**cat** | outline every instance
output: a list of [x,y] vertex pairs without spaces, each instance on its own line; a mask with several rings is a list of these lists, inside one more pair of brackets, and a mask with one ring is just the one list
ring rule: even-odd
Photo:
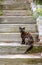
[[25,54],[33,48],[33,46],[34,40],[32,36],[29,32],[25,32],[25,27],[22,27],[24,28],[19,27],[21,35],[22,41],[21,45],[22,44],[30,45],[28,49],[27,47],[27,50],[24,52]]
[[29,32],[25,32],[25,27],[21,28],[22,27],[19,27],[21,35],[22,41],[21,45],[22,44],[26,44],[29,45],[27,44],[31,45],[34,41],[32,36]]

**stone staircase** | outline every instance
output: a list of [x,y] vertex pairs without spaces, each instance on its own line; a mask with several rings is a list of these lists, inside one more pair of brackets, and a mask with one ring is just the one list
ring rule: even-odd
[[[30,55],[9,55],[7,56],[7,55],[4,56],[3,54],[2,58],[0,57],[1,59],[0,59],[0,65],[28,65],[28,64],[40,64],[41,65],[42,63],[41,62],[42,62],[42,59],[40,59],[40,57],[37,56],[33,58],[28,58]],[[26,57],[23,56],[26,56]],[[26,58],[26,57],[28,57]],[[32,55],[31,55],[32,56]],[[22,56],[22,57],[21,56]],[[21,58],[20,58],[21,57]],[[24,57],[24,58],[23,57]],[[35,59],[34,59],[35,58]]]
[[[21,40],[22,42],[19,30],[19,27],[25,27],[25,31],[29,32],[27,31],[31,32],[32,36],[33,34],[34,41],[38,40],[36,39],[37,35],[39,35],[37,26],[36,22],[37,21],[33,18],[32,13],[30,6],[30,3],[29,5],[28,0],[27,1],[25,0],[20,0],[22,1],[18,0],[3,0],[3,1],[0,5],[1,10],[2,8],[2,13],[3,13],[1,17],[0,15],[0,65],[21,65],[21,64],[22,62],[23,63],[22,60],[23,58],[23,61],[25,57],[26,58],[30,59],[28,58],[32,59],[30,58],[34,59],[32,58],[36,59],[34,58],[39,59],[39,57],[41,61],[41,55],[36,56],[38,55],[33,55],[31,58],[31,55],[25,54],[27,55],[23,54],[25,51],[29,46],[27,45],[21,45]],[[23,64],[22,64],[23,65],[29,65],[25,63]],[[15,55],[18,54],[20,55]],[[20,61],[19,60],[20,57]],[[16,59],[16,63],[15,61]],[[19,64],[18,62],[19,62],[20,62]],[[13,63],[10,63],[11,62]]]
[[5,23],[9,24],[13,24],[11,23],[16,24],[36,24],[36,20],[33,19],[33,16],[0,16],[0,21],[1,19],[0,23],[4,23],[5,25]]
[[33,35],[35,41],[36,39],[37,34],[38,36],[37,25],[35,24],[0,24],[0,41],[14,41],[22,43],[21,42],[21,33],[19,31],[19,27],[25,27],[25,31],[26,31],[29,32],[27,31],[31,32],[32,36]]
[[12,1],[2,1],[4,2],[0,4],[3,5],[4,5],[2,9],[13,9],[11,10],[17,9],[21,9],[19,10],[24,9],[29,9],[29,8],[28,4],[29,5],[28,1],[24,0],[26,1],[22,0],[24,1],[17,0],[19,1],[13,0],[14,1],[10,0]]

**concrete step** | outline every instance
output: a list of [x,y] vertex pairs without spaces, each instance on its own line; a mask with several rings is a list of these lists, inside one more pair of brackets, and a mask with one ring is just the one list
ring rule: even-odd
[[[36,65],[36,64],[39,65],[40,64],[41,65],[42,64],[42,59],[40,57],[34,56],[33,57],[35,57],[35,58],[24,58],[31,55],[25,55],[23,56],[23,55],[14,55],[14,56],[11,55],[9,56],[9,55],[8,56],[6,55],[7,58],[5,58],[5,56],[2,56],[3,57],[3,59],[2,58],[0,59],[0,65],[31,65],[32,64],[32,65]],[[8,58],[9,57],[11,56],[11,57],[13,57],[13,59],[12,58]],[[14,57],[17,57],[17,58],[14,58]],[[24,57],[23,59],[22,57]],[[21,57],[22,56],[22,57]],[[24,56],[25,56],[25,57]],[[32,57],[32,56],[31,56]],[[21,58],[20,58],[21,57]],[[36,57],[37,57],[37,58]]]
[[28,2],[29,1],[23,0],[20,1],[20,0],[15,1],[17,0],[2,0],[4,1],[0,1],[2,3],[0,5],[8,5],[17,4],[21,3],[20,4]]
[[35,55],[0,55],[0,58],[3,59],[28,59],[26,58],[31,59],[31,58],[34,59],[41,59],[41,56],[39,55],[35,56],[37,55],[33,56]]
[[11,10],[16,9],[20,9],[21,11],[21,9],[25,10],[26,8],[26,10],[29,9],[30,9],[30,5],[28,1],[24,0],[26,1],[18,1],[14,0],[16,1],[10,0],[12,1],[4,1],[0,3],[1,6],[2,4],[3,8],[1,9],[13,9]]
[[19,33],[20,31],[19,27],[25,27],[25,31],[28,32],[34,33],[38,31],[37,29],[37,25],[35,24],[0,24],[0,32],[5,33],[11,32],[12,33]]
[[[0,55],[4,55],[11,54],[9,55],[16,54],[24,54],[24,53],[29,47],[30,46],[25,44],[23,45],[20,43],[10,43],[0,42]],[[34,47],[40,47],[40,45],[38,44],[34,44]],[[40,52],[39,51],[39,53],[40,53]],[[32,52],[32,54],[33,54],[33,53]]]
[[6,55],[4,54],[11,54],[9,55],[14,54],[19,54],[24,53],[29,46],[28,45],[24,45],[17,43],[8,43],[10,44],[4,43],[0,43],[0,54],[4,55],[2,54]]
[[27,24],[32,23],[30,24],[35,23],[36,23],[36,20],[32,17],[34,16],[0,16],[0,23],[6,23],[10,24],[8,23],[13,24],[11,23],[18,24]]
[[1,3],[2,5],[1,4],[2,9],[11,10],[16,10],[14,9],[18,10],[22,10],[20,9],[25,10],[31,10],[30,5],[28,2],[15,2],[17,3],[14,2],[10,4],[9,2],[7,3],[3,2],[5,3]]
[[32,15],[32,11],[28,10],[3,10],[2,14],[3,12],[3,16],[31,16]]
[[[0,33],[0,42],[4,41],[11,42],[20,42],[21,44],[22,39],[21,38],[21,34],[19,33]],[[37,38],[38,33],[34,34],[36,33],[33,34],[32,32],[32,35],[34,39],[35,42],[37,40],[36,36]]]
[[20,2],[18,3],[23,3],[27,1],[25,0],[0,0],[0,2],[3,2],[1,3],[6,4],[16,3]]

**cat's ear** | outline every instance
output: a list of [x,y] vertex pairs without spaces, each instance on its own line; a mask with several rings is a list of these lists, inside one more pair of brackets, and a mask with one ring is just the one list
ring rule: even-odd
[[25,30],[25,27],[22,28]]

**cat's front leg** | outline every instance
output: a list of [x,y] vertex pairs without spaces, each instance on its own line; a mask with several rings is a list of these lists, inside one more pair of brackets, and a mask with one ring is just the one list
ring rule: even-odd
[[20,44],[25,44],[25,39],[22,39],[22,43]]

